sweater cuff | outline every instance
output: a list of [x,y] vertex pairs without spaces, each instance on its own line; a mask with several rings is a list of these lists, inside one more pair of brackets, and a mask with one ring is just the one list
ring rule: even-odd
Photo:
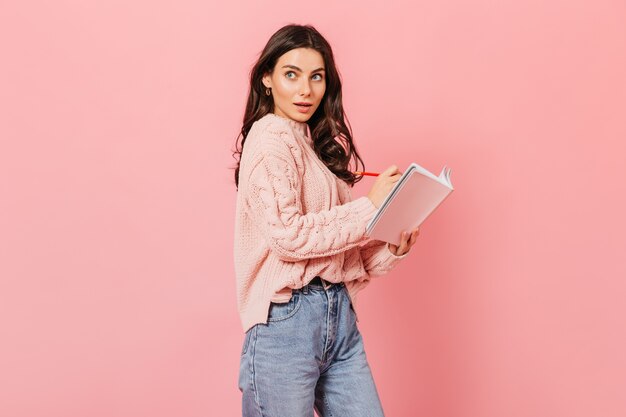
[[353,200],[354,208],[359,217],[363,219],[364,223],[367,225],[371,220],[374,216],[378,210],[371,200],[366,196],[364,196],[357,199]]

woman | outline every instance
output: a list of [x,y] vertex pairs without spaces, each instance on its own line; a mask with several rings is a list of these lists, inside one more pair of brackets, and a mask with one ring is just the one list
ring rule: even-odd
[[312,417],[314,408],[320,416],[383,416],[383,411],[367,360],[361,336],[356,324],[356,294],[369,283],[372,276],[385,274],[405,257],[419,234],[419,230],[407,231],[399,247],[365,237],[365,227],[402,173],[392,165],[377,178],[367,196],[352,200],[349,189],[361,179],[348,169],[353,158],[362,164],[344,120],[340,81],[330,45],[313,26],[288,25],[277,31],[269,40],[251,73],[251,84],[241,135],[240,159],[235,172],[235,181],[238,188],[234,256],[237,281],[238,308],[245,333],[240,363],[239,388],[242,392],[243,416],[286,417]]

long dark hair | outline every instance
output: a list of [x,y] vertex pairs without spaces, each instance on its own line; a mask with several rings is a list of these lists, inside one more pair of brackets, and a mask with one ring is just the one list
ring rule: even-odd
[[[357,171],[359,161],[365,171],[365,166],[354,145],[351,130],[345,122],[346,117],[342,103],[342,84],[336,67],[331,47],[321,34],[311,25],[302,25],[290,24],[281,28],[272,35],[250,73],[250,88],[241,131],[236,140],[236,149],[232,156],[239,155],[235,171],[235,183],[238,188],[240,160],[246,138],[253,123],[272,111],[274,107],[273,97],[264,94],[265,87],[262,83],[262,76],[272,72],[280,56],[293,49],[300,48],[310,48],[319,52],[325,61],[326,89],[319,107],[308,121],[315,152],[329,170],[352,187],[362,179],[362,175],[354,175],[349,167],[351,160],[354,159]],[[241,148],[237,144],[241,137]]]

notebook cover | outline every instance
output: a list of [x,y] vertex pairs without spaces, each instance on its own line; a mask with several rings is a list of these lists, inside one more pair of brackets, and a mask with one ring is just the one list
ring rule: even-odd
[[445,199],[453,190],[431,178],[425,176],[413,171],[387,206],[374,226],[368,225],[368,234],[370,238],[385,241],[396,245],[400,244],[402,231],[411,231],[425,221],[430,215]]

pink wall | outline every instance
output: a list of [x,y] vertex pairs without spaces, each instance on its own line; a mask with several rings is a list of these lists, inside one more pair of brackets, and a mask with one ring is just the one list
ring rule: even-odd
[[[360,329],[388,416],[471,417],[617,417],[626,414],[626,313],[625,300],[626,170],[626,4],[621,0],[502,1],[374,2],[228,2],[218,7],[209,2],[67,1],[4,3],[0,7],[0,415],[13,417],[230,416],[239,415],[238,364],[243,337],[236,308],[232,250],[235,195],[230,152],[240,126],[250,68],[270,34],[286,23],[313,23],[332,43],[344,82],[345,104],[359,149],[370,171],[416,161],[435,172],[448,163],[456,191],[426,223],[411,256],[389,275],[378,279],[361,295]],[[363,196],[373,181],[367,178],[353,192]]]

